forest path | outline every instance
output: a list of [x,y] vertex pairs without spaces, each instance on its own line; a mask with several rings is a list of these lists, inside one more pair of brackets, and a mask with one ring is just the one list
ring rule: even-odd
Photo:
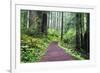
[[53,42],[48,46],[46,54],[42,57],[41,62],[52,61],[60,61],[71,60],[75,60],[75,58],[70,55],[69,54],[65,52],[66,51],[58,46],[58,42]]

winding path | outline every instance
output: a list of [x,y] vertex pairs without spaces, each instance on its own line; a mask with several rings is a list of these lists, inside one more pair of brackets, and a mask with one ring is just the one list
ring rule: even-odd
[[59,47],[57,42],[52,42],[48,47],[46,54],[42,57],[41,62],[52,61],[62,61],[71,60],[75,60],[75,58],[70,55],[69,54],[65,52],[65,50]]

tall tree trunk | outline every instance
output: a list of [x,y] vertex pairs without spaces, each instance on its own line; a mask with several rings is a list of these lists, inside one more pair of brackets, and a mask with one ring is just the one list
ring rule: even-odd
[[62,13],[62,19],[61,30],[61,41],[63,38],[63,11]]
[[76,22],[77,20],[76,25],[76,50],[79,51],[80,51],[81,45],[80,38],[81,40],[80,35],[80,23],[81,25],[80,17],[80,13],[77,13],[76,16]]
[[41,30],[42,28],[42,33],[45,33],[47,36],[47,13],[43,13],[43,19],[42,17],[43,21],[42,19],[42,25]]
[[83,33],[84,27],[84,13],[81,13],[81,48],[84,49],[84,39],[83,41],[84,37],[84,31]]
[[89,31],[90,27],[89,29],[90,19],[89,21],[90,17],[89,14],[86,14],[86,31],[84,37],[84,44],[85,42],[84,47],[85,51],[86,49],[87,58],[89,59],[90,47],[90,38]]
[[47,28],[49,28],[49,16],[50,16],[48,11],[47,14]]
[[51,29],[53,27],[52,18],[52,11],[51,14]]
[[57,13],[57,32],[58,30],[58,11]]
[[27,30],[29,27],[29,11],[27,11]]

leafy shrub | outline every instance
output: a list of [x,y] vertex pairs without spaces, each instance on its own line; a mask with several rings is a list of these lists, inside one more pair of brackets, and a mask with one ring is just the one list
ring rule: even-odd
[[58,41],[60,37],[60,36],[57,30],[52,29],[48,29],[48,40],[53,41]]
[[68,48],[72,48],[75,47],[76,43],[75,45],[76,41],[75,43],[76,39],[76,33],[75,29],[71,28],[63,35],[63,40],[61,44],[63,46]]
[[46,49],[48,45],[45,39],[37,38],[32,37],[25,34],[22,34],[21,39],[21,62],[38,62],[43,54],[45,53],[45,49]]
[[22,47],[21,45],[21,61],[27,63],[25,62],[30,62],[38,60],[37,59],[34,52],[34,48],[30,48],[29,50],[29,47]]
[[71,43],[75,41],[76,33],[75,29],[72,28],[70,29],[64,34],[63,39],[65,43]]

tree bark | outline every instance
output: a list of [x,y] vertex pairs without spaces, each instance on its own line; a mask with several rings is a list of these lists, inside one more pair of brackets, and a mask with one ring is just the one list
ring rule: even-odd
[[27,30],[29,27],[29,11],[27,11]]
[[76,25],[76,49],[78,52],[79,50],[80,52],[81,44],[80,38],[81,40],[80,35],[80,23],[81,25],[80,17],[80,13],[77,13],[76,16],[76,22],[77,20]]
[[62,19],[61,30],[61,41],[63,38],[63,11],[62,13]]

